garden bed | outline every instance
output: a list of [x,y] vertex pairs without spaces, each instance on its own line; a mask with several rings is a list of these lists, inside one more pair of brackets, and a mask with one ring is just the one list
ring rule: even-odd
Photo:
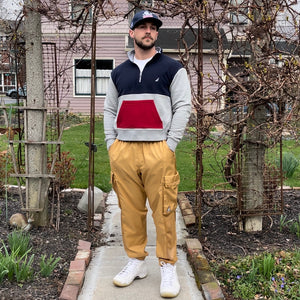
[[[77,205],[82,193],[78,192],[69,192],[62,195],[60,206],[60,215],[59,230],[56,230],[54,226],[50,226],[45,228],[33,228],[29,231],[30,235],[30,246],[32,249],[30,253],[35,255],[33,267],[34,269],[34,275],[33,279],[27,282],[20,282],[5,280],[0,285],[0,300],[12,299],[16,300],[27,299],[43,300],[58,299],[68,274],[70,262],[75,259],[77,251],[78,241],[81,240],[90,241],[93,248],[100,246],[101,234],[101,225],[90,232],[87,229],[87,215],[81,212],[77,209]],[[52,273],[49,277],[42,277],[39,273],[40,269],[39,264],[39,260],[42,255],[46,255],[47,259],[51,255],[56,258],[61,256],[61,259]],[[0,240],[7,244],[7,237],[12,231],[6,220],[6,201],[3,195],[0,199],[0,210],[1,214],[0,223],[1,232],[0,233]],[[18,199],[18,195],[9,194],[7,205],[8,209],[8,218],[13,214],[21,211]]]
[[[300,237],[295,233],[291,232],[290,228],[291,222],[283,226],[280,215],[267,216],[263,218],[263,228],[262,232],[252,233],[239,232],[238,227],[238,221],[236,216],[233,216],[234,212],[232,207],[221,205],[213,208],[202,203],[202,214],[201,235],[199,237],[198,224],[188,227],[189,236],[199,238],[201,243],[203,248],[203,252],[208,260],[208,261],[221,263],[229,260],[233,261],[240,257],[251,255],[257,255],[260,253],[271,253],[277,251],[287,251],[300,249]],[[300,190],[288,190],[284,192],[284,211],[285,221],[292,220],[295,222],[300,222],[299,216],[300,212]],[[186,196],[193,206],[195,203],[195,193],[185,193]],[[238,299],[230,295],[224,286],[222,287],[226,300]],[[228,270],[224,268],[225,273],[220,275],[226,277]]]
[[[58,231],[52,226],[45,228],[33,228],[30,232],[30,244],[37,260],[34,265],[35,275],[32,281],[26,282],[5,281],[0,284],[0,300],[12,299],[16,300],[27,299],[58,299],[68,274],[70,261],[74,260],[77,250],[78,240],[90,241],[93,248],[101,246],[101,226],[88,233],[87,228],[87,216],[76,209],[82,193],[71,192],[64,194],[61,200],[60,226]],[[237,217],[232,217],[233,211],[227,206],[220,206],[213,208],[203,205],[201,213],[205,215],[202,220],[202,230],[199,238],[197,224],[188,227],[189,236],[199,239],[203,247],[203,252],[209,261],[223,261],[247,255],[278,250],[291,250],[300,247],[300,239],[285,226],[280,232],[280,216],[264,217],[263,232],[250,234],[238,231]],[[287,220],[296,220],[300,211],[300,191],[284,191],[284,214]],[[55,257],[62,257],[51,276],[45,278],[38,275],[39,270],[38,259],[43,255],[50,257],[51,253]],[[6,204],[5,197],[0,197],[0,210],[1,214],[0,225],[1,229],[0,239],[7,243],[7,237],[12,231],[6,220]],[[10,194],[7,204],[9,218],[13,213],[21,212],[17,195]],[[186,193],[187,197],[193,205],[195,197],[194,193]],[[223,292],[227,300],[235,299],[223,288]]]

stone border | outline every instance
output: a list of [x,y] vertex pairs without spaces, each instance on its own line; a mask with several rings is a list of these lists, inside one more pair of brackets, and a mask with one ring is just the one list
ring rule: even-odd
[[[203,296],[205,300],[225,300],[224,296],[218,282],[213,273],[210,269],[209,263],[204,255],[202,250],[202,246],[199,240],[194,238],[185,240],[187,249],[187,256],[193,270],[195,277],[196,283]],[[196,220],[193,210],[189,201],[183,192],[178,193],[178,201],[183,217],[185,224],[187,227],[195,224]]]
[[191,205],[189,201],[183,192],[179,192],[178,195],[177,199],[179,204],[184,221],[184,222],[187,227],[191,225],[194,225],[196,221],[196,218],[193,212],[192,206]]
[[87,241],[79,240],[77,249],[79,250],[76,255],[75,260],[70,262],[69,272],[61,293],[59,299],[60,300],[76,300],[81,289],[84,281],[85,276],[85,272],[90,262],[92,253],[91,250],[91,243]]

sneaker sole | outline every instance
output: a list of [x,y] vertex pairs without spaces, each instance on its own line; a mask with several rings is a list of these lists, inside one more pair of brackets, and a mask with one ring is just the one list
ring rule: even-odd
[[114,279],[113,282],[114,285],[120,287],[124,287],[128,286],[136,279],[142,279],[146,277],[147,277],[148,274],[146,273],[142,273],[138,274],[130,283],[123,283],[118,281]]
[[160,293],[161,297],[166,298],[174,298],[178,296],[179,294],[179,292],[176,294],[168,292],[163,292],[165,293]]

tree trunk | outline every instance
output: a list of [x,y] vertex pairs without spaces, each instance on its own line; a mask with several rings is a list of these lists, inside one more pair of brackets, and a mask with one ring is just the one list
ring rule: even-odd
[[26,197],[27,201],[26,206],[29,212],[31,218],[33,218],[35,226],[44,226],[48,224],[48,199],[47,195],[48,185],[48,180],[45,176],[47,173],[47,153],[46,144],[40,143],[46,140],[46,116],[44,98],[43,76],[42,53],[41,20],[40,14],[28,7],[36,7],[36,1],[24,0],[25,16],[25,38],[26,62],[27,99],[25,113],[25,139],[28,143],[25,147],[25,156],[26,172],[29,176],[26,180]]

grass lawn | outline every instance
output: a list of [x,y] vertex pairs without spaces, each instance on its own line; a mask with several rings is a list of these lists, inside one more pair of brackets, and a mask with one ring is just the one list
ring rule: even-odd
[[[89,124],[83,124],[83,125],[72,127],[64,132],[63,137],[64,144],[61,150],[68,151],[75,159],[74,163],[77,168],[76,178],[72,186],[75,187],[86,188],[88,184],[88,147],[83,144],[89,140]],[[203,185],[205,189],[216,188],[231,188],[225,182],[223,175],[221,171],[225,162],[225,158],[229,151],[229,145],[226,144],[214,152],[212,143],[207,143],[204,152],[204,167]],[[177,165],[180,175],[181,181],[179,187],[179,191],[186,191],[195,190],[195,153],[196,143],[194,138],[186,135],[178,145],[176,151]],[[110,179],[110,169],[108,155],[104,139],[103,126],[103,121],[97,121],[95,125],[95,143],[97,146],[97,152],[95,152],[95,185],[105,191],[111,190]],[[283,152],[292,152],[300,160],[300,147],[294,141],[288,140],[284,142]],[[300,174],[299,166],[292,177],[284,181],[284,185],[296,186],[299,184]]]
[[[64,151],[69,152],[69,155],[74,158],[73,163],[77,169],[75,181],[72,183],[72,187],[83,188],[87,188],[88,184],[89,156],[89,150],[85,143],[89,141],[89,123],[85,123],[79,125],[73,126],[64,131],[62,139],[64,143],[61,148]],[[203,164],[204,173],[203,176],[203,189],[209,189],[213,188],[218,189],[230,188],[224,178],[222,170],[225,163],[225,158],[229,151],[230,147],[227,143],[221,147],[217,147],[211,142],[206,142],[203,157],[204,157]],[[196,142],[192,135],[190,136],[185,136],[176,148],[177,166],[181,180],[179,187],[179,191],[188,191],[195,190],[195,154]],[[110,176],[110,171],[109,160],[104,137],[102,120],[98,119],[95,124],[95,143],[97,146],[97,152],[95,152],[95,185],[106,192],[111,191]],[[298,160],[300,159],[300,147],[294,140],[284,140],[283,153],[293,153]],[[284,181],[284,185],[295,186],[299,186],[300,176],[300,167],[298,166],[293,176]],[[0,152],[8,148],[6,135],[0,136]],[[14,180],[10,177],[10,183]],[[276,148],[276,153],[280,152]]]
[[[89,148],[84,144],[89,141],[89,123],[72,127],[64,131],[63,138],[64,143],[61,149],[70,153],[70,155],[76,159],[73,162],[77,169],[75,181],[73,182],[72,187],[83,188],[87,188],[88,184],[89,164]],[[95,185],[105,192],[111,191],[110,178],[110,168],[108,154],[104,140],[103,125],[102,121],[95,122],[95,140],[94,142],[97,146],[97,152],[94,153],[95,167],[95,173],[94,177]]]

